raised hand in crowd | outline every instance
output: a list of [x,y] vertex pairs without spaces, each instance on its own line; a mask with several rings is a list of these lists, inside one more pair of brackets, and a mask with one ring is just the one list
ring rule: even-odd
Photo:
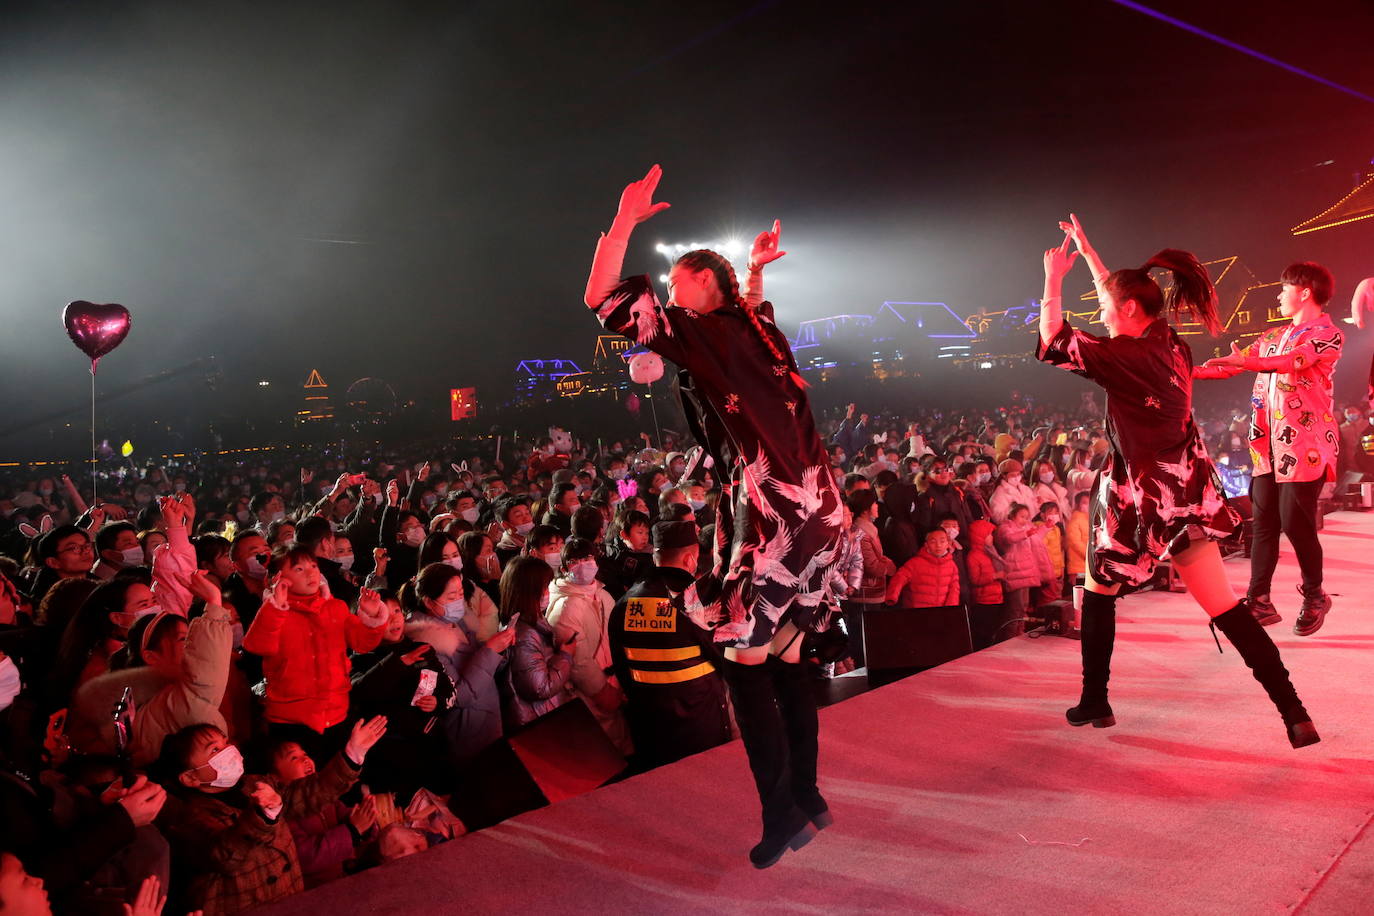
[[361,764],[369,751],[383,736],[387,729],[387,717],[379,715],[367,720],[359,719],[354,725],[345,746],[345,751],[348,757],[356,763]]
[[373,549],[374,575],[380,578],[385,575],[389,560],[389,556],[385,548],[378,547]]
[[195,502],[189,493],[183,492],[159,498],[158,502],[165,524],[169,527],[189,527],[193,524],[195,516]]
[[761,232],[754,240],[748,262],[748,268],[751,272],[760,270],[766,265],[784,256],[787,252],[779,249],[780,237],[780,220],[775,220],[772,229]]
[[431,470],[432,463],[428,461],[420,463],[417,467],[417,479],[422,483],[427,481]]
[[313,481],[315,473],[313,469],[302,467],[300,470],[300,483],[303,488]]
[[425,656],[432,651],[433,647],[428,644],[422,644],[415,649],[402,655],[401,660],[406,666],[414,666],[423,662]]
[[126,903],[122,904],[124,916],[160,916],[167,901],[167,896],[161,892],[161,882],[156,874],[144,878],[133,904]]
[[[390,611],[377,592],[369,588],[363,588],[360,592],[358,602],[358,616],[370,627],[385,626],[389,617]],[[321,578],[321,588],[323,592],[327,587],[323,578]]]
[[220,605],[224,599],[220,586],[211,579],[207,570],[197,569],[188,579],[186,583],[188,589],[194,597],[199,599],[209,606]]
[[279,572],[263,590],[264,604],[268,604],[281,611],[289,610],[289,590]]
[[394,478],[389,480],[386,486],[386,504],[391,507],[395,507],[399,504],[400,496],[398,480]]

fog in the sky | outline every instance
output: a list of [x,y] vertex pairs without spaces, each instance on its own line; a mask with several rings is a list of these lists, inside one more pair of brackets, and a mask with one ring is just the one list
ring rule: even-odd
[[[389,378],[404,397],[442,397],[448,387],[472,384],[501,394],[521,357],[589,357],[597,328],[580,304],[587,263],[625,183],[660,161],[671,210],[640,228],[627,266],[662,273],[654,242],[749,237],[780,217],[788,255],[768,280],[785,331],[804,318],[872,308],[884,299],[944,300],[960,313],[1015,304],[1039,294],[1041,251],[1057,241],[1056,219],[1075,209],[1111,265],[1139,264],[1162,246],[1190,248],[1206,258],[1239,254],[1263,281],[1301,257],[1325,261],[1337,272],[1339,312],[1358,277],[1374,274],[1374,225],[1293,238],[1289,230],[1345,193],[1374,157],[1374,105],[1103,0],[1032,3],[467,2],[183,3],[9,2],[0,7],[0,380],[7,429],[16,419],[86,404],[90,376],[59,325],[61,306],[72,298],[124,302],[135,316],[129,341],[101,363],[100,384],[111,389],[213,355],[224,377],[215,391],[189,382],[156,386],[159,410],[253,411],[257,379],[297,387],[313,366],[338,383],[365,375]],[[1374,8],[1357,0],[1295,4],[1158,0],[1159,8],[1360,92],[1374,94],[1367,40],[1374,31]]]

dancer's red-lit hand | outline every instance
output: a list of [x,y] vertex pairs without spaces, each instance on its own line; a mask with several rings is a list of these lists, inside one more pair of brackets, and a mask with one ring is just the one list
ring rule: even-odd
[[1081,224],[1075,215],[1071,213],[1069,222],[1059,221],[1059,227],[1069,235],[1078,251],[1084,253],[1091,250],[1091,245]]
[[662,168],[655,163],[643,178],[629,184],[622,193],[617,215],[617,222],[626,221],[633,225],[643,222],[660,212],[669,208],[670,204],[666,202],[654,203],[653,198],[662,175]]
[[748,267],[751,271],[759,270],[767,264],[785,255],[785,251],[779,250],[780,236],[780,220],[775,220],[772,229],[761,232],[754,241],[749,258]]
[[1066,232],[1062,245],[1047,250],[1044,255],[1044,267],[1047,280],[1057,283],[1067,275],[1081,254],[1077,251],[1070,252],[1069,247],[1072,241],[1072,236]]

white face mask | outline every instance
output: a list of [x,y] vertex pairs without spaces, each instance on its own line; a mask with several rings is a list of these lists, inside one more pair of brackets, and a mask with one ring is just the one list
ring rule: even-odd
[[213,768],[216,774],[215,778],[209,785],[220,788],[231,788],[237,784],[242,777],[244,770],[244,764],[242,756],[238,748],[233,745],[229,745],[208,760],[206,764]]
[[144,554],[141,546],[120,551],[122,567],[134,567],[142,565],[144,561]]
[[465,598],[460,597],[452,601],[441,604],[442,617],[447,621],[456,622],[460,620],[465,616],[466,608]]
[[598,566],[594,560],[576,562],[569,570],[569,579],[575,584],[584,586],[591,585],[595,580]]
[[959,533],[959,529],[956,527],[945,527],[944,530],[952,543],[956,539]]
[[980,472],[975,474],[974,481],[976,485],[986,485],[991,479],[991,474],[988,472]]
[[456,555],[443,561],[454,569],[460,571],[463,569],[463,562],[461,556]]
[[1045,484],[1052,484],[1056,478],[1052,471],[1041,472],[1039,476],[1040,481]]
[[269,525],[274,522],[282,520],[285,516],[285,511],[276,511],[266,514],[263,518],[263,525]]
[[527,535],[534,528],[534,524],[531,520],[531,522],[522,523],[515,526],[515,530],[518,535],[523,536]]
[[22,683],[19,670],[13,659],[8,656],[0,661],[0,710],[4,710],[11,705],[22,689]]
[[353,564],[355,557],[353,554],[345,554],[347,555],[336,556],[335,560],[343,571],[349,571]]
[[616,468],[609,471],[609,477],[613,480],[619,481],[625,479],[627,473],[624,468]]
[[267,574],[267,568],[255,555],[249,557],[245,564],[248,577],[257,580],[262,580],[266,578]]
[[706,505],[705,500],[699,499],[689,499],[688,503],[694,512],[702,510]]
[[251,519],[251,515],[250,511],[246,509],[243,509],[236,512],[237,521],[242,525],[247,524]]
[[470,524],[475,524],[479,516],[478,508],[473,507],[459,511],[459,517]]
[[423,542],[425,538],[425,534],[423,528],[419,527],[413,527],[406,530],[403,535],[404,543],[411,547],[419,547]]
[[550,567],[556,571],[561,566],[561,554],[557,551],[549,551],[542,554],[543,558]]

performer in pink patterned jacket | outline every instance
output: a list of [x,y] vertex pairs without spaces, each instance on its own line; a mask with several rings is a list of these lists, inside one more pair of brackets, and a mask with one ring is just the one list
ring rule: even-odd
[[1252,568],[1247,600],[1256,618],[1265,626],[1281,620],[1270,598],[1272,576],[1277,564],[1280,531],[1288,537],[1300,563],[1302,604],[1293,632],[1308,637],[1321,628],[1332,601],[1322,587],[1323,555],[1317,532],[1318,497],[1323,484],[1334,479],[1340,439],[1333,407],[1332,376],[1342,351],[1343,335],[1324,309],[1335,286],[1330,272],[1318,263],[1300,262],[1285,269],[1278,298],[1281,315],[1291,323],[1266,331],[1242,351],[1233,344],[1231,355],[1207,361],[1199,375],[1223,378],[1245,370],[1257,373],[1253,394],[1250,446],[1253,469],[1250,493],[1253,509]]

